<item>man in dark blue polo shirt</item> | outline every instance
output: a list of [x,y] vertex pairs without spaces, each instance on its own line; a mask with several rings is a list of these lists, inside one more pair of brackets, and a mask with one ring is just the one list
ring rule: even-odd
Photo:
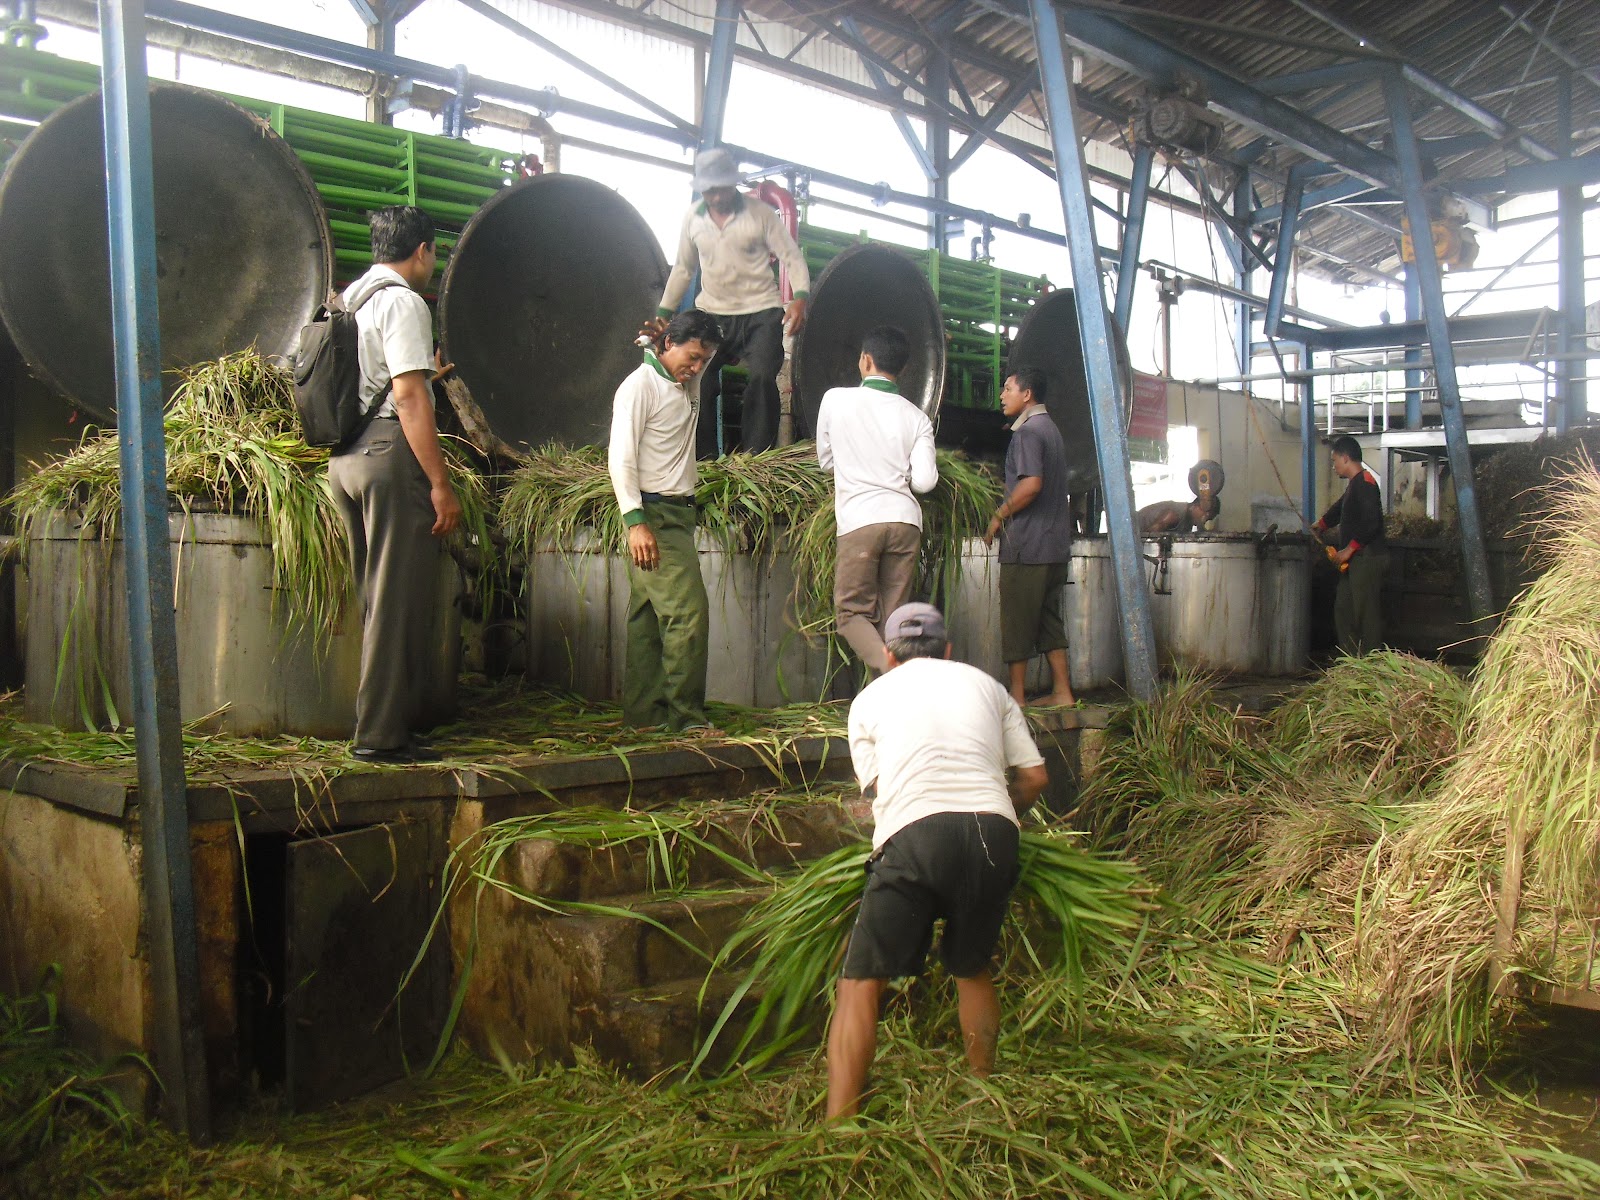
[[1045,653],[1052,676],[1052,693],[1040,703],[1068,707],[1076,702],[1070,686],[1063,607],[1071,540],[1075,530],[1066,483],[1066,465],[1061,434],[1044,406],[1046,378],[1042,371],[1022,367],[1007,377],[1001,395],[1002,412],[1013,421],[1005,463],[1006,499],[993,516],[984,539],[987,545],[1000,535],[1000,583],[1002,656],[1008,665],[1010,693],[1019,704],[1024,704],[1027,663],[1037,653]]
[[1339,651],[1356,657],[1383,648],[1382,593],[1389,562],[1381,489],[1372,473],[1364,465],[1360,443],[1348,435],[1335,438],[1330,449],[1334,475],[1347,481],[1346,490],[1315,525],[1313,530],[1338,551],[1332,557],[1335,566],[1342,568],[1337,587],[1334,615]]

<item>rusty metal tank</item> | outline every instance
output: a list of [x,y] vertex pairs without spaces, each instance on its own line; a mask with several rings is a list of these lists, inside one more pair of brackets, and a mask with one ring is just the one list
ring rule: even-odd
[[[150,93],[158,294],[163,368],[185,365],[255,346],[271,356],[292,351],[301,327],[329,290],[334,263],[326,214],[312,180],[289,146],[256,116],[215,94],[175,84],[156,84]],[[103,421],[114,418],[115,399],[103,124],[100,93],[95,92],[61,107],[34,130],[9,162],[0,189],[0,312],[28,366],[50,387]]]
[[858,363],[863,335],[879,325],[893,325],[905,330],[911,345],[911,359],[899,378],[900,392],[933,420],[937,417],[945,376],[946,345],[940,306],[920,267],[907,254],[884,244],[866,243],[848,248],[833,258],[813,285],[805,324],[796,339],[792,355],[796,437],[811,436],[824,393],[832,387],[855,386],[860,382]]
[[643,321],[653,314],[665,284],[668,268],[654,234],[633,206],[608,186],[579,176],[554,174],[526,179],[492,197],[471,219],[453,250],[441,287],[438,312],[443,354],[455,366],[495,435],[514,446],[536,447],[552,441],[575,446],[606,442],[614,390],[641,361],[633,340]]
[[[1028,367],[1045,371],[1047,378],[1046,406],[1062,432],[1065,449],[1070,492],[1082,492],[1099,482],[1099,469],[1074,291],[1059,288],[1036,301],[1019,327],[1007,364],[1009,372]],[[1131,406],[1133,376],[1124,336],[1111,320],[1116,361],[1122,381],[1124,432]]]

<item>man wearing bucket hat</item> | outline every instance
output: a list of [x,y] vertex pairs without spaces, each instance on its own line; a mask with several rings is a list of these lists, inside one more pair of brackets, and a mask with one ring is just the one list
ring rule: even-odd
[[[716,358],[706,366],[696,444],[698,458],[716,455],[720,369],[736,358],[748,373],[741,418],[739,448],[753,452],[772,448],[777,443],[780,401],[776,382],[784,360],[783,336],[796,334],[804,321],[810,280],[805,258],[774,208],[740,194],[737,164],[726,148],[712,148],[697,155],[693,185],[702,199],[684,215],[678,251],[656,314],[645,330],[657,336],[663,321],[678,309],[697,269],[701,279],[695,307],[715,316],[725,336]],[[785,311],[771,260],[774,256],[786,269],[795,294]]]
[[950,646],[942,613],[930,604],[912,603],[897,608],[885,622],[889,669],[865,688],[852,703],[848,723],[851,762],[864,793],[873,800],[874,831],[866,887],[846,952],[828,1036],[828,1119],[855,1115],[875,1050],[880,1004],[889,979],[921,973],[937,919],[944,919],[939,956],[958,985],[960,1022],[969,1067],[982,1077],[994,1069],[1000,1011],[989,969],[1017,877],[1018,818],[1041,794],[1049,778],[1020,708],[1002,686],[982,670],[949,659]]

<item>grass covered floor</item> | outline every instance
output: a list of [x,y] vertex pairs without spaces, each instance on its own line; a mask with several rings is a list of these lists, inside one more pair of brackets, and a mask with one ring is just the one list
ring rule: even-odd
[[248,1114],[211,1149],[195,1150],[155,1127],[121,1127],[80,1106],[65,1106],[44,1149],[5,1173],[6,1147],[0,1142],[0,1194],[19,1197],[552,1197],[1055,1197],[1472,1197],[1586,1197],[1600,1189],[1600,1165],[1563,1154],[1531,1129],[1560,1126],[1512,1096],[1461,1093],[1446,1073],[1354,1079],[1352,1048],[1333,997],[1308,980],[1217,949],[1175,944],[1149,952],[1137,972],[1097,980],[1080,1021],[1045,990],[1010,981],[999,1072],[985,1083],[963,1071],[948,982],[926,983],[894,1001],[864,1118],[846,1128],[818,1128],[825,1081],[820,1053],[798,1054],[764,1077],[687,1088],[630,1082],[585,1059],[569,1067],[499,1068],[457,1055],[436,1075],[325,1114],[295,1118],[270,1109]]

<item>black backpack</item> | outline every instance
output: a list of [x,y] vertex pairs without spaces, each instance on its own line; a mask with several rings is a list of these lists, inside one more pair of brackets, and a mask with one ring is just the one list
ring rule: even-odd
[[364,432],[386,400],[392,387],[392,379],[375,397],[364,414],[360,407],[360,370],[356,313],[378,292],[388,287],[406,287],[400,280],[384,280],[374,285],[354,308],[347,308],[337,293],[315,311],[311,322],[302,327],[293,369],[296,404],[305,443],[338,451],[353,442]]

